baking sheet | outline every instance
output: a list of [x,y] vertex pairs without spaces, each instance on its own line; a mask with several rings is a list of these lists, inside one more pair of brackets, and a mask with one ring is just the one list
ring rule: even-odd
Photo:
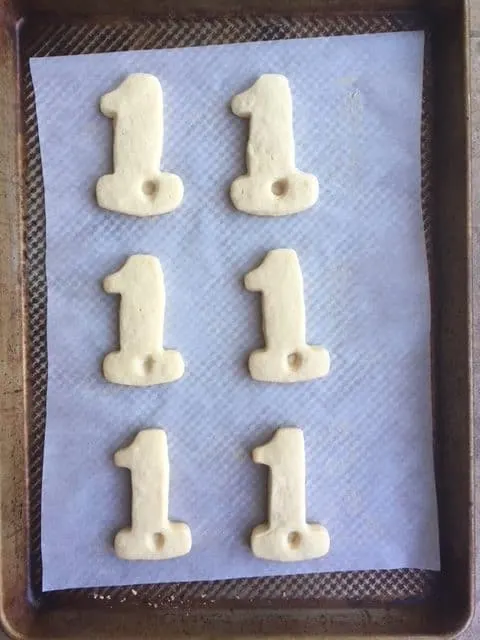
[[[43,589],[345,570],[410,567],[436,569],[439,565],[431,432],[428,281],[420,207],[420,134],[423,33],[411,33],[329,38],[32,60],[45,188],[47,223],[48,330],[49,376],[42,509]],[[133,71],[154,73],[161,80],[165,97],[165,135],[163,167],[182,176],[186,191],[183,205],[171,215],[141,221],[98,209],[92,194],[97,177],[111,170],[111,122],[98,112],[99,97]],[[226,195],[231,180],[242,173],[247,124],[230,114],[228,100],[265,72],[286,73],[293,93],[297,166],[318,176],[322,195],[312,211],[280,220],[260,219],[234,212]],[[165,346],[181,349],[188,371],[182,382],[149,389],[127,389],[104,382],[100,370],[103,354],[116,348],[117,300],[102,293],[101,279],[119,267],[130,253],[153,253],[163,262],[167,291]],[[291,246],[299,255],[305,282],[308,342],[329,347],[333,369],[327,380],[286,387],[252,382],[245,367],[248,353],[262,344],[258,298],[242,288],[242,278],[272,247]],[[289,566],[257,560],[247,550],[250,528],[266,519],[266,470],[251,463],[249,451],[285,423],[303,427],[306,441],[308,519],[327,525],[333,541],[329,557]],[[115,558],[111,545],[114,532],[129,522],[129,474],[112,466],[111,456],[141,428],[155,426],[168,429],[171,465],[170,517],[190,523],[194,546],[190,556],[162,563],[126,563]]]

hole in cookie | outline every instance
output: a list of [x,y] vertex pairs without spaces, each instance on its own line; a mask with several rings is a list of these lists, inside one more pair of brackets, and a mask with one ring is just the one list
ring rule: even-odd
[[287,542],[288,544],[291,549],[298,549],[300,546],[302,539],[302,538],[301,534],[297,531],[292,531],[288,533]]
[[161,551],[163,548],[165,544],[165,536],[161,533],[154,533],[151,538],[152,545],[154,550],[157,551]]
[[272,183],[271,190],[273,195],[280,197],[284,196],[287,193],[288,189],[288,181],[285,179],[281,179]]
[[147,374],[151,373],[154,367],[155,363],[154,357],[150,355],[145,358],[143,362],[143,367],[146,374]]
[[289,368],[293,371],[298,371],[302,364],[303,360],[301,354],[297,352],[296,352],[289,354],[287,358]]
[[142,188],[143,192],[146,196],[151,197],[155,196],[158,191],[159,186],[157,181],[153,180],[148,180],[143,183]]

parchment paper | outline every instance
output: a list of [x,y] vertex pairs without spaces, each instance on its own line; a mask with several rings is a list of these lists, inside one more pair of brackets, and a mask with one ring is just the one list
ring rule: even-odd
[[[436,505],[432,457],[429,333],[429,292],[420,199],[420,141],[423,33],[417,32],[37,59],[31,61],[39,126],[47,218],[48,338],[49,371],[42,511],[43,586],[45,590],[98,585],[196,580],[329,571],[398,568],[439,569]],[[96,178],[111,171],[113,123],[99,112],[99,99],[134,71],[156,74],[163,85],[165,106],[164,169],[181,175],[185,185],[185,201],[174,214],[139,220],[99,209],[93,197]],[[320,199],[310,211],[281,219],[263,219],[235,212],[228,199],[228,186],[243,171],[247,124],[229,112],[229,99],[267,71],[287,75],[293,94],[297,167],[319,177]],[[118,298],[104,294],[100,283],[133,253],[156,254],[163,265],[167,292],[165,346],[180,349],[187,366],[183,380],[146,390],[108,384],[100,375],[103,356],[118,347],[117,322]],[[290,247],[297,251],[304,276],[308,341],[329,348],[333,364],[328,379],[286,386],[253,382],[245,366],[249,352],[262,345],[259,296],[245,291],[241,280],[271,248]],[[251,448],[266,441],[280,425],[297,425],[305,430],[308,520],[327,525],[332,541],[328,557],[303,563],[283,564],[254,559],[247,544],[252,527],[266,520],[266,469],[251,462]],[[167,429],[171,467],[170,517],[190,524],[194,544],[189,556],[165,562],[129,562],[116,559],[111,544],[116,531],[130,523],[129,472],[113,466],[112,454],[146,426]]]

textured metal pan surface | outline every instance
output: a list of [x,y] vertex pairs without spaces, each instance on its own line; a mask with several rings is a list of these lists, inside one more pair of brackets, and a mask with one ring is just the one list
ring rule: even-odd
[[[23,69],[25,116],[26,174],[26,258],[28,273],[28,295],[30,354],[29,364],[31,392],[30,448],[29,452],[31,557],[32,587],[37,597],[41,592],[41,544],[40,511],[43,443],[45,430],[47,370],[46,341],[46,315],[47,293],[45,267],[45,215],[40,154],[33,89],[28,63],[29,57],[175,47],[319,36],[347,35],[416,29],[425,27],[417,17],[407,14],[400,17],[393,15],[331,18],[303,17],[296,18],[250,17],[203,20],[147,20],[139,22],[95,25],[89,24],[73,24],[47,25],[32,32],[25,45]],[[296,601],[317,606],[320,601],[327,600],[331,602],[350,601],[389,602],[407,599],[420,599],[432,594],[438,582],[437,573],[404,569],[393,571],[375,571],[221,581],[73,590],[48,594],[42,598],[57,603],[94,598],[114,602],[143,602],[150,606],[190,606],[196,604],[223,603],[227,606],[237,603],[274,603],[280,600]],[[432,204],[431,159],[432,116],[430,40],[427,31],[425,62],[422,132],[422,202],[428,252],[430,257]]]

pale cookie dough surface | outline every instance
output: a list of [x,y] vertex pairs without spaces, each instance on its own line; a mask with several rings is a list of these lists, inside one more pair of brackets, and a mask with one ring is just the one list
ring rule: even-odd
[[[295,166],[295,146],[293,129],[292,100],[288,79],[284,75],[274,74],[264,74],[257,79],[253,86],[233,98],[231,104],[233,113],[242,118],[249,118],[249,134],[246,150],[247,175],[239,177],[232,183],[230,193],[233,204],[238,210],[261,216],[281,216],[300,212],[314,205],[318,198],[319,189],[317,177],[298,170]],[[314,127],[315,123],[311,121],[310,126]],[[302,100],[301,94],[297,99]]]
[[245,287],[250,291],[262,293],[263,330],[266,348],[252,353],[249,358],[249,368],[251,376],[256,380],[267,382],[291,383],[311,380],[326,376],[330,369],[330,354],[324,347],[307,345],[306,340],[306,330],[305,309],[302,272],[296,252],[291,249],[277,249],[268,252],[260,266],[245,276]]
[[104,279],[104,289],[107,293],[120,294],[121,298],[119,309],[119,328],[120,350],[106,355],[103,364],[103,374],[108,381],[119,384],[137,386],[148,386],[176,381],[183,376],[185,367],[182,355],[176,350],[164,349],[163,338],[165,307],[165,291],[163,271],[160,262],[156,257],[147,255],[132,255],[120,270]]
[[297,428],[279,428],[269,442],[262,446],[255,448],[252,455],[255,463],[267,465],[269,469],[268,511],[269,515],[268,523],[256,526],[251,535],[251,546],[253,554],[261,559],[284,562],[294,562],[323,557],[328,553],[330,546],[330,538],[327,529],[321,525],[306,523],[305,472],[305,461],[304,438],[302,430]]
[[170,212],[180,205],[184,191],[183,182],[177,175],[159,171],[162,156],[164,131],[163,110],[163,92],[159,80],[151,74],[138,73],[127,76],[118,88],[102,97],[100,103],[102,113],[113,120],[114,135],[113,154],[114,173],[102,176],[97,182],[96,193],[99,206],[116,212],[137,216],[151,216]]
[[114,459],[116,466],[130,468],[132,493],[132,521],[131,528],[125,528],[118,532],[114,542],[115,552],[118,557],[125,560],[165,560],[185,555],[190,551],[192,544],[190,528],[183,522],[171,522],[168,517],[170,467],[166,432],[161,429],[148,429],[139,431],[131,445],[116,452]]

